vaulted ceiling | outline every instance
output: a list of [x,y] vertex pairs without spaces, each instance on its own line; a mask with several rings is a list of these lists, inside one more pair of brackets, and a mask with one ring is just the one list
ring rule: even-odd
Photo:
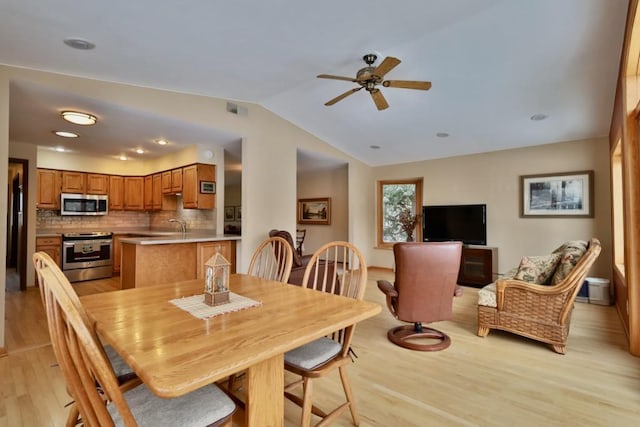
[[[0,5],[0,63],[102,80],[257,103],[351,155],[375,166],[603,136],[608,135],[627,9],[627,0],[401,0],[395,1],[363,0],[308,2],[296,0],[259,0],[173,2],[114,0],[101,2],[5,0]],[[402,62],[387,74],[387,79],[432,81],[432,88],[427,91],[380,87],[390,107],[379,112],[367,91],[360,91],[327,108],[323,103],[356,86],[353,82],[315,78],[319,73],[353,77],[364,65],[363,54],[398,57]],[[14,112],[23,111],[39,114],[58,110],[71,95],[15,81],[11,89],[11,139],[48,145],[59,144],[45,120],[20,122]],[[238,136],[200,128],[168,118],[90,100],[92,112],[120,118],[126,113],[137,116],[135,134],[141,141],[154,139],[158,128],[188,145],[206,138],[223,144],[236,141]],[[116,152],[121,144],[117,130],[92,138],[94,149],[104,148],[106,139]],[[81,38],[95,44],[95,49],[84,51],[71,49],[62,42],[68,38]],[[533,115],[547,116],[544,120],[530,120]],[[134,125],[126,124],[130,136]]]

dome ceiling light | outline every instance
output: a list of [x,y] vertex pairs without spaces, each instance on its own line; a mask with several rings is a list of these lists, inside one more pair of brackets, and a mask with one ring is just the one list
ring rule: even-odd
[[94,125],[98,119],[95,116],[87,113],[78,112],[74,111],[63,111],[61,114],[64,119],[72,123],[85,126],[90,125]]
[[73,132],[65,131],[54,131],[54,134],[60,137],[69,138],[78,138],[79,136],[79,135]]

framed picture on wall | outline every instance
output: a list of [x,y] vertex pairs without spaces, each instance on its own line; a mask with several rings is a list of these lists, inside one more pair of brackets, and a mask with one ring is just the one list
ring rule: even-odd
[[235,209],[235,221],[241,221],[241,206],[236,206]]
[[569,172],[520,176],[520,217],[594,217],[593,208],[594,204],[593,191],[593,171],[577,171]]
[[331,198],[307,198],[307,199],[298,199],[298,224],[310,224],[329,225],[331,222]]
[[227,221],[234,221],[235,219],[235,210],[233,206],[228,206],[224,208],[224,220]]

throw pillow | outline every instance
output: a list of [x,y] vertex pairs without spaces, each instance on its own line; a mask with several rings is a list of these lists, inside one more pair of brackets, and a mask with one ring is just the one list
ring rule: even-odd
[[562,247],[562,256],[558,266],[553,276],[551,283],[553,285],[560,283],[572,270],[587,250],[588,242],[580,240],[566,242]]
[[561,254],[557,253],[543,256],[526,256],[522,258],[514,279],[536,284],[548,284],[557,266],[561,259]]

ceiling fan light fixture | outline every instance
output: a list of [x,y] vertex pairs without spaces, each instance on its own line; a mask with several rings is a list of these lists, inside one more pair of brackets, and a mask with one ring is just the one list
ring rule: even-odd
[[93,125],[97,122],[96,116],[86,113],[79,112],[75,111],[63,111],[61,114],[63,118],[67,121],[75,124],[84,126]]

